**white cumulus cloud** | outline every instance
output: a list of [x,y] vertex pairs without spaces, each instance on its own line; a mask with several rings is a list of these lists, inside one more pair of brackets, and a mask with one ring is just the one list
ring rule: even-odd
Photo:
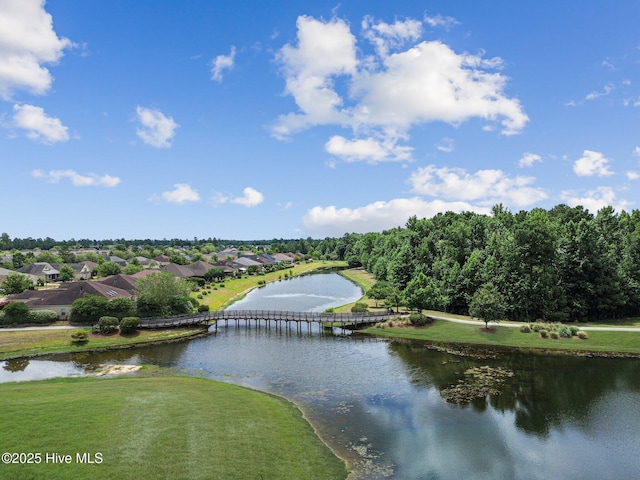
[[171,141],[175,134],[175,130],[180,126],[170,117],[168,117],[158,110],[137,106],[136,109],[136,118],[140,125],[137,130],[137,136],[146,144],[158,148],[167,148],[171,146]]
[[251,187],[246,187],[243,191],[243,195],[235,197],[218,192],[211,198],[212,205],[216,206],[228,203],[230,203],[242,205],[248,208],[254,207],[260,204],[264,201],[264,196],[262,193]]
[[230,202],[235,204],[239,204],[244,206],[248,208],[257,206],[265,200],[263,194],[251,187],[248,187],[243,190],[243,195],[240,197],[231,198]]
[[187,184],[179,183],[174,185],[174,189],[172,190],[161,193],[160,196],[154,195],[149,199],[153,201],[162,201],[181,205],[190,202],[196,202],[200,201],[200,197],[197,191]]
[[44,9],[44,0],[1,0],[0,5],[0,97],[8,101],[11,97],[13,92],[17,90],[25,90],[34,94],[43,94],[47,92],[52,82],[52,77],[48,69],[43,66],[57,63],[63,55],[65,49],[74,46],[68,38],[59,38],[53,29],[52,18]]
[[334,206],[316,206],[309,210],[303,218],[303,226],[309,235],[318,237],[333,236],[341,236],[345,233],[363,233],[384,230],[404,225],[410,216],[415,215],[419,217],[431,217],[441,212],[452,211],[456,212],[469,211],[486,214],[490,212],[490,208],[478,207],[465,202],[447,202],[440,200],[427,202],[417,196],[412,198],[401,198],[388,201],[378,201],[362,207],[354,208],[338,208]]
[[574,191],[563,191],[560,196],[570,207],[580,206],[584,207],[594,214],[603,207],[612,206],[615,210],[620,211],[625,210],[629,212],[632,202],[617,198],[616,192],[613,187],[604,186],[586,192],[582,196]]
[[213,60],[212,65],[212,80],[219,82],[221,82],[223,78],[223,70],[233,69],[236,52],[236,48],[232,45],[231,50],[229,55],[219,55]]
[[[280,116],[272,127],[272,134],[278,138],[286,138],[299,131],[318,125],[334,125],[351,128],[359,137],[376,135],[407,139],[409,130],[415,125],[439,121],[457,125],[472,118],[482,118],[491,125],[502,124],[502,134],[509,135],[519,133],[529,120],[518,100],[505,95],[506,77],[497,71],[503,66],[500,58],[486,59],[479,55],[457,52],[440,41],[418,41],[421,33],[421,23],[415,20],[396,21],[392,24],[377,22],[367,16],[363,22],[365,37],[375,44],[377,55],[358,58],[359,48],[349,25],[336,17],[327,22],[304,16],[297,19],[298,39],[295,45],[286,44],[277,54],[286,82],[285,93],[293,97],[299,110]],[[350,87],[343,93],[336,86],[338,80]]]
[[602,153],[589,150],[584,150],[583,155],[580,159],[576,160],[573,167],[574,172],[579,176],[606,176],[614,174],[609,168],[609,161]]
[[349,140],[342,136],[336,135],[331,137],[325,145],[326,151],[331,154],[342,158],[348,162],[364,161],[371,164],[387,161],[407,161],[411,160],[411,153],[413,149],[410,147],[397,145],[396,140],[389,138],[378,139],[369,137],[371,138]]
[[47,144],[52,144],[58,142],[66,142],[69,138],[68,129],[58,118],[52,117],[46,115],[43,108],[27,104],[17,105],[12,106],[14,111],[13,122],[14,126],[21,129],[26,130],[27,137],[35,141]]
[[105,174],[101,176],[94,174],[81,175],[73,170],[52,170],[47,173],[41,170],[37,169],[31,172],[31,175],[35,178],[40,178],[52,183],[58,183],[64,178],[68,178],[74,186],[99,186],[111,188],[116,186],[121,182],[120,178]]
[[533,166],[535,162],[541,162],[542,160],[541,156],[536,154],[527,152],[528,153],[523,154],[522,158],[519,161],[519,165],[521,168]]
[[411,174],[409,182],[412,186],[412,191],[419,194],[433,196],[450,200],[465,201],[473,201],[484,206],[488,206],[498,203],[520,207],[531,205],[548,197],[543,189],[530,186],[535,182],[535,178],[519,176],[512,178],[502,171],[495,169],[480,170],[472,174],[461,168],[438,167],[430,165],[418,169]]

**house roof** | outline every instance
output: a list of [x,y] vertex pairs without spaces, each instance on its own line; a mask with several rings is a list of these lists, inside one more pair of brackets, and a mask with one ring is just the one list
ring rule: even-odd
[[196,261],[187,267],[193,272],[193,276],[203,277],[205,273],[215,266],[211,264],[203,261]]
[[9,301],[21,301],[26,303],[30,308],[52,306],[70,305],[77,299],[87,294],[102,296],[108,299],[115,298],[131,298],[133,295],[125,290],[93,281],[79,281],[62,285],[58,288],[53,290],[28,290],[19,294],[14,294],[9,296]]
[[119,288],[128,292],[135,296],[135,283],[139,279],[131,275],[119,274],[117,275],[112,275],[99,280],[96,282],[106,285]]
[[34,275],[24,273],[15,271],[0,267],[0,279],[5,279],[8,275],[17,274],[22,275],[27,277],[33,281],[37,281],[38,277]]
[[246,257],[238,257],[234,262],[243,266],[243,267],[256,266],[262,266],[263,264],[250,258]]
[[22,273],[26,273],[39,276],[46,275],[58,275],[60,272],[57,270],[50,264],[46,262],[37,262],[28,266],[20,268],[18,271]]
[[165,265],[160,268],[161,271],[165,271],[173,274],[177,276],[177,277],[186,278],[194,276],[192,271],[187,266],[179,265],[174,263],[170,263]]

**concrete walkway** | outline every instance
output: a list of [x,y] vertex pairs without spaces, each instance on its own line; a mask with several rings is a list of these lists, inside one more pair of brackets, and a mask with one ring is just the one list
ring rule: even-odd
[[61,326],[42,326],[28,327],[6,328],[0,328],[0,333],[10,331],[27,331],[48,330],[68,330],[75,329],[83,327],[79,327],[67,325]]
[[[609,331],[632,332],[640,332],[640,327],[609,327],[587,326],[579,326],[580,330],[591,331]],[[428,315],[435,319],[465,324],[481,324],[485,322],[478,320],[457,319],[449,317],[434,315]],[[490,326],[499,326],[504,327],[519,328],[524,325],[529,325],[529,323],[519,322],[489,322]]]

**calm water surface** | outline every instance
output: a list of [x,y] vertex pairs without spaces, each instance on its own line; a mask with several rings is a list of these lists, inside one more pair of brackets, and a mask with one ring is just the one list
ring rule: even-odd
[[[5,362],[0,373],[1,382],[55,369],[55,375],[79,374],[96,363],[144,363],[177,368],[203,376],[283,395],[300,405],[325,441],[352,464],[355,478],[448,479],[640,479],[640,365],[637,359],[596,359],[542,356],[505,353],[498,358],[477,360],[431,350],[417,343],[386,341],[355,336],[335,336],[285,330],[231,326],[220,329],[217,335],[182,343],[106,354],[82,355],[50,361]],[[319,310],[359,298],[360,290],[334,273],[293,278],[255,291],[232,308],[260,309]],[[440,391],[457,383],[469,367],[486,365],[511,369],[515,374],[496,395],[462,406],[446,403]]]

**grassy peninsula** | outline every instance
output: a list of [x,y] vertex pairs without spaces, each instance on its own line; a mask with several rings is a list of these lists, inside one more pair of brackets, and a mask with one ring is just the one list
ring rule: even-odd
[[327,480],[344,479],[347,475],[346,467],[317,436],[296,406],[281,398],[232,385],[199,378],[180,377],[122,378],[70,378],[5,384],[0,391],[0,424],[4,426],[0,445],[2,452],[32,454],[30,464],[1,464],[2,478],[25,479],[29,478],[70,479],[103,478],[170,479],[294,479]]

